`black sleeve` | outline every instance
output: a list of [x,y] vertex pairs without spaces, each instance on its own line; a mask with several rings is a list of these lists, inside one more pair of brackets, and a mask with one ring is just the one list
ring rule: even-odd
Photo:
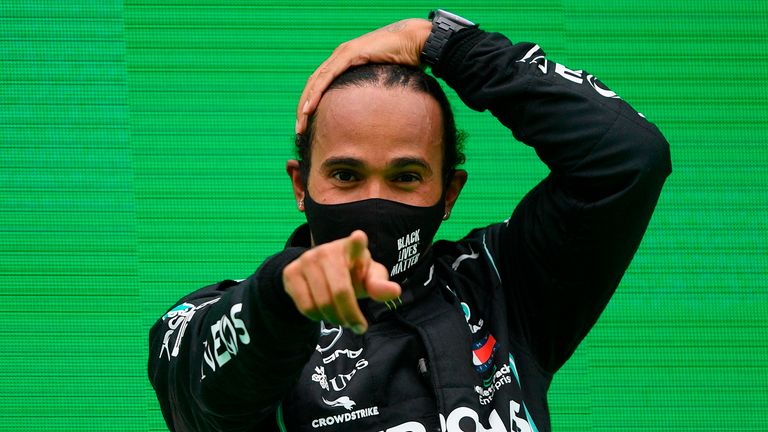
[[227,281],[197,291],[187,296],[155,323],[150,331],[149,378],[157,394],[166,423],[172,431],[253,431],[261,424],[272,422],[279,402],[292,386],[315,347],[319,331],[318,324],[307,319],[298,312],[282,286],[282,269],[305,250],[291,247],[267,260],[252,277],[241,282]]
[[432,71],[453,87],[468,106],[479,111],[488,110],[511,130],[516,139],[532,147],[550,170],[549,175],[520,202],[507,222],[488,228],[488,247],[495,257],[502,280],[510,292],[508,307],[517,318],[529,345],[543,368],[553,373],[567,360],[598,318],[618,284],[640,243],[665,180],[671,171],[669,145],[658,129],[590,74],[580,70],[572,70],[548,60],[539,46],[529,43],[512,44],[502,35],[469,28],[460,32],[446,46],[447,53]]

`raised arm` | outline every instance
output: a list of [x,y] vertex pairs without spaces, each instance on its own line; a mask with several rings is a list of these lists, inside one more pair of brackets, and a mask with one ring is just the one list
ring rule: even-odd
[[[512,44],[505,36],[469,27],[451,36],[432,72],[453,88],[470,108],[480,111],[488,110],[512,131],[516,139],[532,147],[552,172],[524,198],[506,223],[489,228],[487,242],[499,265],[499,273],[510,292],[510,309],[527,332],[528,343],[544,368],[553,372],[564,363],[598,318],[618,284],[639,245],[657,201],[662,186],[671,169],[668,143],[656,128],[591,74],[549,61],[539,46],[531,43]],[[429,36],[431,23],[422,19],[403,20],[344,44],[310,77],[297,109],[297,134],[302,132],[325,87],[347,67],[368,62],[386,62],[419,65],[421,49]]]
[[621,279],[641,241],[665,180],[671,170],[668,144],[657,128],[588,72],[571,69],[548,60],[539,46],[531,43],[513,44],[501,34],[467,29],[449,41],[444,58],[432,71],[451,85],[468,106],[479,111],[488,110],[512,131],[517,140],[533,147],[541,159],[551,170],[550,174],[522,200],[506,223],[489,228],[487,239],[490,249],[497,257],[504,285],[511,291],[509,308],[527,330],[528,343],[544,368],[553,372],[564,363],[598,318]]

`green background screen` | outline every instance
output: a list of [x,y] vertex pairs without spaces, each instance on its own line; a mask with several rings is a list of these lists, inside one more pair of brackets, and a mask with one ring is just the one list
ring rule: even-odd
[[[431,8],[445,7],[515,41],[535,41],[545,49],[550,60],[593,73],[660,128],[671,144],[673,170],[639,251],[602,318],[552,384],[549,401],[555,431],[768,430],[768,99],[768,1],[628,1],[594,2],[567,0],[447,1],[438,4],[420,1],[148,0],[0,0],[0,360],[0,431],[131,431],[166,430],[146,373],[148,327],[183,295],[218,280],[248,277],[266,257],[278,251],[303,215],[297,212],[284,166],[293,153],[294,109],[306,78],[337,44],[404,17],[424,17]],[[506,219],[522,196],[548,173],[531,148],[517,142],[490,114],[472,112],[449,90],[460,128],[468,132],[467,152],[470,181],[439,238],[458,239],[471,229]]]

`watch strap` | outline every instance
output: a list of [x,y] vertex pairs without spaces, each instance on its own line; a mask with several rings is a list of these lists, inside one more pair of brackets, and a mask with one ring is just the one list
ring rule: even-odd
[[478,27],[474,23],[450,13],[440,10],[430,12],[429,19],[432,19],[432,29],[429,36],[422,49],[421,58],[422,63],[433,67],[439,61],[444,48],[446,44],[453,34],[465,28]]

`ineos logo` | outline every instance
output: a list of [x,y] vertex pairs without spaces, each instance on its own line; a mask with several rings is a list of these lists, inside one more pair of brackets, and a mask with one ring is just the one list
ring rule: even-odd
[[250,336],[244,322],[239,316],[242,310],[242,303],[236,303],[230,309],[229,314],[224,315],[210,327],[211,332],[212,348],[207,341],[203,341],[203,361],[201,365],[201,380],[206,377],[203,365],[207,365],[210,370],[214,372],[232,359],[239,352],[239,344],[246,345],[250,343]]

